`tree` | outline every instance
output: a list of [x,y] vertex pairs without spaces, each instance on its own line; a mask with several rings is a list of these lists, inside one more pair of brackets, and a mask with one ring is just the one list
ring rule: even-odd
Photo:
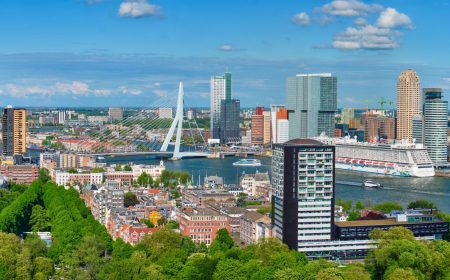
[[135,206],[133,205],[139,204],[139,201],[137,197],[134,193],[130,192],[126,192],[124,198],[124,207]]
[[114,168],[115,171],[122,171],[122,166],[120,164],[116,164]]
[[123,171],[133,171],[131,166],[127,164],[127,165],[124,166]]
[[78,170],[75,168],[70,168],[66,171],[69,173],[74,173],[74,174],[78,173]]
[[39,174],[38,178],[41,182],[45,184],[46,183],[50,180],[51,180],[51,178],[49,174],[49,171],[48,170],[44,168],[40,168],[39,170]]
[[351,211],[348,215],[347,221],[348,219],[348,221],[352,221],[356,220],[360,218],[360,214],[359,211],[356,211],[355,210]]
[[362,265],[353,264],[349,265],[348,265],[343,269],[342,274],[345,280],[369,280],[371,279],[370,274]]
[[117,238],[113,244],[113,248],[112,257],[114,258],[125,259],[129,259],[133,253],[134,251],[134,247],[129,244],[124,242],[121,238]]
[[248,195],[245,193],[239,193],[238,198],[236,202],[237,207],[245,207],[245,200]]
[[231,237],[228,232],[225,228],[224,228],[217,230],[216,236],[211,244],[210,248],[209,249],[212,254],[220,252],[225,252],[234,246],[235,246],[233,239]]
[[348,201],[341,199],[343,198],[338,198],[338,199],[336,203],[338,205],[343,207],[343,210],[347,212],[351,210],[352,206],[352,201],[350,200],[346,200]]
[[189,256],[184,266],[178,275],[178,279],[187,279],[185,280],[193,279],[206,280],[211,279],[217,264],[217,260],[212,258],[204,253],[195,253]]
[[390,201],[386,201],[375,205],[373,208],[373,210],[382,211],[380,212],[388,213],[395,210],[402,210],[403,208],[399,203]]
[[153,179],[150,175],[145,172],[142,172],[137,179],[137,183],[142,187],[150,185],[154,184],[153,183]]
[[410,209],[437,209],[436,205],[432,202],[422,199],[414,201],[413,201],[409,203],[407,208]]
[[158,222],[158,226],[162,226],[166,225],[168,221],[167,222],[167,217],[166,219],[163,215],[158,221],[157,224]]
[[335,268],[326,268],[328,269],[321,270],[317,275],[315,279],[318,280],[344,280],[344,278],[342,273],[339,269]]
[[364,208],[364,203],[363,205],[362,201],[358,200],[355,206],[355,209],[358,210],[363,210]]
[[49,229],[50,225],[49,218],[45,209],[40,205],[34,205],[32,209],[32,213],[30,219],[30,224],[32,227],[32,231],[36,232]]
[[408,268],[407,269],[401,268],[397,268],[393,270],[389,273],[388,274],[385,278],[387,280],[400,280],[398,279],[405,280],[416,280],[418,279],[414,274],[412,269]]

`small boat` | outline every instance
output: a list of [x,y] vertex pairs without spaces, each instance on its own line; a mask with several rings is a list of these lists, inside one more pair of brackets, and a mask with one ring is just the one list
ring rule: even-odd
[[99,156],[98,155],[97,160],[102,161],[100,160],[105,160],[105,158],[101,156]]
[[261,166],[261,161],[257,159],[242,159],[238,161],[233,163],[233,166],[245,166],[243,167],[249,166],[247,167],[254,166]]
[[372,188],[382,188],[382,185],[379,183],[369,179],[367,179],[363,181],[362,185],[363,187]]

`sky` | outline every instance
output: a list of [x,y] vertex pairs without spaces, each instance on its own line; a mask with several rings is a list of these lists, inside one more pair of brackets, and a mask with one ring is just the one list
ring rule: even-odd
[[0,13],[0,107],[10,104],[14,106],[151,106],[156,103],[171,102],[175,105],[178,83],[184,82],[185,107],[209,106],[209,78],[229,70],[232,74],[232,96],[241,100],[241,107],[266,106],[285,103],[285,85],[287,77],[300,73],[319,73],[330,72],[338,77],[338,107],[379,107],[377,101],[381,98],[396,102],[396,80],[401,71],[410,68],[417,71],[423,87],[443,87],[445,97],[449,95],[450,83],[450,16],[450,1],[439,0],[392,0],[386,1],[338,0],[106,0],[13,0],[1,2]]

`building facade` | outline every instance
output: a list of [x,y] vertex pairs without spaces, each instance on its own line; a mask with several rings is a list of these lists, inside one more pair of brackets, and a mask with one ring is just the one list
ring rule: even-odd
[[211,134],[210,138],[215,139],[220,139],[220,132],[221,110],[222,100],[231,99],[231,73],[225,73],[221,76],[212,76],[210,83],[210,128]]
[[423,88],[423,95],[424,100],[423,107],[423,137],[424,145],[427,149],[430,157],[434,164],[442,164],[447,163],[448,151],[448,102],[443,100],[442,99],[442,90],[439,88]]
[[420,80],[418,74],[413,70],[409,69],[404,71],[399,75],[397,83],[397,139],[412,140],[412,121],[414,116],[420,113]]
[[334,163],[335,147],[323,144],[319,141],[308,139],[295,139],[282,144],[274,144],[272,162],[272,197],[273,213],[272,218],[275,236],[281,240],[291,249],[302,250],[312,242],[323,242],[332,240],[332,231],[334,223],[334,186],[335,182]]
[[224,144],[232,142],[240,142],[240,100],[234,99],[226,99],[221,101],[221,106],[220,119],[219,130],[220,142]]
[[2,120],[2,156],[11,156],[21,154],[25,154],[26,150],[26,110],[18,108],[12,108],[11,106],[7,106],[3,111]]
[[121,121],[123,118],[123,110],[122,108],[114,107],[110,107],[108,113],[111,120],[112,121]]
[[337,78],[329,73],[323,74],[299,74],[294,77],[288,77],[287,83],[286,107],[289,113],[289,139],[304,138],[309,138],[318,136],[323,132],[330,136],[334,136],[334,119],[337,108]]

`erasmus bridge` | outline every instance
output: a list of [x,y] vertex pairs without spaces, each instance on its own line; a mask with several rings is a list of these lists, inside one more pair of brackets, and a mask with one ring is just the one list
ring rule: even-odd
[[[184,95],[183,84],[180,82],[178,90],[175,115],[167,132],[167,127],[172,117],[172,108],[170,98],[162,99],[150,108],[137,110],[138,112],[112,124],[101,126],[99,130],[90,134],[89,137],[75,143],[76,148],[70,150],[77,150],[84,154],[94,156],[115,156],[138,155],[152,155],[177,159],[201,157],[208,157],[210,154],[207,144],[195,118],[185,119],[184,114]],[[161,113],[157,113],[160,109],[167,110],[165,118],[161,117]],[[189,140],[188,144],[182,142],[184,140]],[[175,142],[172,141],[175,135]],[[70,146],[70,142],[66,146]]]

